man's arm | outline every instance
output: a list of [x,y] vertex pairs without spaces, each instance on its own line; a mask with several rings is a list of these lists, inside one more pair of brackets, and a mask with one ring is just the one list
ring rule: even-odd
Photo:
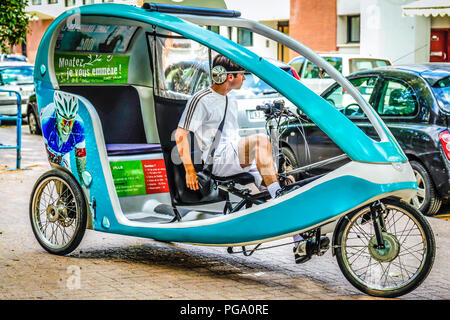
[[181,159],[185,168],[186,174],[186,184],[189,189],[193,190],[197,190],[199,189],[198,185],[197,176],[192,160],[190,153],[190,148],[189,141],[188,137],[191,131],[178,127],[175,133],[175,139],[178,151]]

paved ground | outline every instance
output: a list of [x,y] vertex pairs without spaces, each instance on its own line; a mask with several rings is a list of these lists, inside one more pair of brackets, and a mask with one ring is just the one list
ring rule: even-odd
[[[302,266],[294,263],[290,246],[286,246],[259,252],[250,257],[226,254],[226,248],[204,247],[163,243],[146,239],[107,234],[88,230],[79,248],[70,255],[62,257],[46,253],[39,245],[33,236],[28,216],[28,203],[33,184],[42,173],[49,169],[40,136],[30,136],[28,129],[25,125],[23,131],[22,166],[30,170],[16,171],[5,171],[15,167],[15,153],[11,150],[0,150],[0,299],[200,299],[204,300],[215,299],[225,300],[230,299],[376,299],[362,294],[348,283],[340,271],[334,257],[328,252],[322,257],[317,257]],[[429,218],[437,241],[437,254],[433,270],[423,284],[413,292],[400,298],[405,299],[446,300],[450,298],[449,264],[450,224],[445,219]],[[11,126],[0,127],[0,143],[15,143],[15,128]],[[440,214],[448,214],[450,210],[445,207]]]

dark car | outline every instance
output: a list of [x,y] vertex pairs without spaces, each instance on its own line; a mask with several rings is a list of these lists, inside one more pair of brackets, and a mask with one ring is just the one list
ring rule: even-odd
[[[449,200],[450,190],[450,63],[440,64],[429,63],[421,65],[391,66],[367,70],[352,74],[348,78],[385,122],[407,155],[418,181],[418,193],[411,203],[426,215],[434,215],[440,209],[442,202]],[[299,132],[300,127],[297,123],[288,127],[281,137],[284,152],[291,167],[303,167],[316,163],[324,163],[320,167],[309,170],[306,174],[314,175],[327,172],[350,160],[342,156],[343,152],[314,124],[306,119],[302,126],[306,139]],[[373,138],[378,139],[373,127],[369,125],[367,118],[351,95],[346,92],[341,86],[335,83],[324,91],[321,96],[345,115]]]
[[26,110],[27,114],[27,117],[30,133],[38,135],[41,134],[41,127],[40,123],[37,103],[35,94],[32,94],[29,98],[29,99]]

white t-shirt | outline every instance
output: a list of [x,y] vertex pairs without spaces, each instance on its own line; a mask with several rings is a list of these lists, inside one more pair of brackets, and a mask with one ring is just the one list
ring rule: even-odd
[[[199,148],[202,152],[202,160],[206,161],[209,151],[218,128],[223,118],[225,109],[226,100],[226,96],[220,94],[216,92],[211,88],[207,88],[198,92],[188,100],[186,107],[180,119],[178,126],[187,130],[193,132],[199,145]],[[240,138],[239,134],[238,115],[238,109],[236,100],[228,97],[228,102],[227,113],[224,124],[219,145],[230,142],[237,142]]]

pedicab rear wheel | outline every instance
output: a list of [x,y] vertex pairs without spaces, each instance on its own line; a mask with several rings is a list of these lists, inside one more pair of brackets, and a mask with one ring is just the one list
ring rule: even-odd
[[80,243],[85,233],[87,221],[87,209],[84,197],[81,188],[76,180],[68,173],[61,170],[52,170],[43,174],[35,184],[31,195],[29,211],[31,224],[33,232],[40,245],[46,250],[51,253],[59,255],[64,255],[73,251]]
[[428,222],[418,210],[410,205],[400,200],[392,199],[384,199],[381,201],[385,206],[380,222],[385,226],[381,228],[384,241],[384,248],[380,249],[377,245],[374,223],[370,214],[370,205],[366,206],[351,213],[343,218],[343,223],[339,225],[336,244],[336,256],[339,267],[348,281],[356,288],[367,294],[380,297],[396,297],[411,292],[423,282],[431,270],[435,255],[435,242],[432,230]]

